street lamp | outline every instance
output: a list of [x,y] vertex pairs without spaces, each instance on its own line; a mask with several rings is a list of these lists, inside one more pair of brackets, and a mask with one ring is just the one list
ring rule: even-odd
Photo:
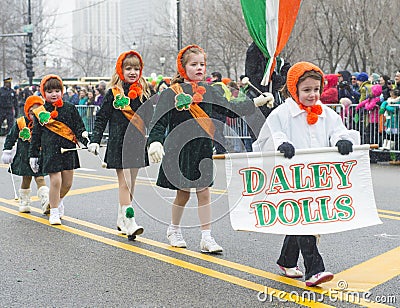
[[164,56],[160,56],[159,60],[161,65],[161,74],[164,75],[164,66],[166,59]]

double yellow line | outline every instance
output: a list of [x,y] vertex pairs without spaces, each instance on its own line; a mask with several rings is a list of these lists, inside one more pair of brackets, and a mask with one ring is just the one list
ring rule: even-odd
[[[74,228],[68,226],[62,225],[52,227],[115,247],[129,251],[202,274],[252,290],[276,297],[276,302],[283,301],[294,302],[307,307],[333,307],[329,305],[296,295],[292,291],[290,293],[272,288],[244,279],[192,263],[158,253],[126,243],[111,239]],[[311,288],[305,287],[304,282],[288,278],[248,266],[222,259],[211,255],[207,255],[185,249],[174,248],[166,244],[155,241],[147,238],[139,237],[137,241],[145,244],[164,249],[239,271],[282,283],[310,292],[321,294],[337,300],[344,300],[359,305],[371,307],[391,307],[384,305],[366,301],[362,299],[354,299],[343,296],[343,292],[331,292],[337,288],[334,281],[332,285],[327,284],[322,288]],[[392,257],[398,256],[400,252],[400,247],[387,253],[370,260],[367,266],[375,271],[368,276],[366,281],[371,277],[376,278],[376,273],[385,272],[383,266],[388,260],[388,254]],[[121,236],[117,231],[95,224],[70,217],[65,216],[64,220],[82,226],[103,232],[109,234]],[[4,212],[50,226],[47,219],[28,214],[22,214],[15,210],[0,205],[0,210]],[[346,273],[346,271],[335,275],[335,282],[345,278],[350,281],[361,272],[366,270],[362,268]],[[396,273],[392,272],[389,277],[382,274],[376,282],[380,284],[398,275],[399,271]],[[18,206],[14,200],[7,200],[0,197],[0,202],[11,205]],[[103,189],[110,189],[113,184],[102,185]],[[32,212],[41,213],[38,208],[32,208]],[[70,192],[72,194],[79,194],[79,189]],[[390,260],[389,264],[396,264],[395,260]],[[371,288],[377,285],[370,285]]]

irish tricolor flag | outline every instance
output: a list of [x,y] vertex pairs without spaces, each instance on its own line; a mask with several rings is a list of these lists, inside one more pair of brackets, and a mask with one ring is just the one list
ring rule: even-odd
[[276,59],[286,44],[289,38],[297,16],[301,0],[241,0],[241,4],[244,16],[250,35],[257,46],[263,53],[267,59],[267,65],[261,85],[267,85],[270,77],[275,67]]

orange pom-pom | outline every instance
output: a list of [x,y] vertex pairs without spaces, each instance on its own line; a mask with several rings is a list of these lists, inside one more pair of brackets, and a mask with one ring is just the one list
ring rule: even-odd
[[309,113],[307,116],[307,123],[311,125],[314,124],[318,121],[318,115],[315,113]]
[[51,112],[50,115],[52,119],[57,118],[58,114],[59,113],[55,110]]
[[313,112],[314,112],[318,115],[322,113],[322,106],[320,105],[314,105],[313,108]]
[[198,103],[202,102],[203,98],[203,96],[199,93],[195,93],[193,96],[193,101],[194,103]]
[[196,92],[202,95],[205,93],[206,93],[206,91],[205,87],[201,86],[198,87]]
[[138,97],[138,94],[136,90],[130,90],[128,93],[128,97],[132,99],[134,99]]
[[63,106],[63,102],[61,98],[59,99],[51,105],[54,105],[52,106],[58,107],[62,107]]

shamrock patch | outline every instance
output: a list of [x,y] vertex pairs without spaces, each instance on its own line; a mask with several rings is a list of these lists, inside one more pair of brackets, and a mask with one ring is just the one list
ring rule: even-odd
[[27,127],[25,127],[21,130],[20,130],[19,134],[19,138],[23,140],[24,141],[30,140],[31,136],[31,133],[29,128]]
[[129,98],[123,95],[119,94],[117,94],[114,99],[113,104],[114,108],[117,109],[123,110],[126,106],[128,106],[130,102]]
[[180,111],[185,110],[189,110],[191,104],[193,100],[192,96],[191,96],[188,94],[182,93],[180,93],[175,96],[175,105],[176,109]]
[[50,112],[46,111],[41,111],[38,116],[39,116],[39,122],[42,126],[48,123],[49,123],[49,121],[51,117]]

